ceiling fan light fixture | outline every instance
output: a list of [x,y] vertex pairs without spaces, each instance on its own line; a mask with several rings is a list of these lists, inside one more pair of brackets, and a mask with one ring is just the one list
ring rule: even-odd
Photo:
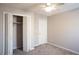
[[52,4],[50,3],[45,4],[48,6],[49,6]]
[[53,6],[51,7],[46,7],[44,8],[46,12],[52,12],[50,11],[57,9]]

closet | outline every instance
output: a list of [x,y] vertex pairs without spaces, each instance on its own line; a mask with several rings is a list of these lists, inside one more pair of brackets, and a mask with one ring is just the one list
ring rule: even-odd
[[14,49],[18,50],[16,49],[23,50],[23,18],[24,17],[20,16],[13,15],[13,49],[16,50]]

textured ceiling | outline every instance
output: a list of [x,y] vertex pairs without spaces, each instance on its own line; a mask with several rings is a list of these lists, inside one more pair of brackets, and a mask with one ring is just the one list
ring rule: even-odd
[[45,12],[40,6],[40,4],[44,4],[42,3],[0,3],[0,6],[12,8],[21,9],[25,11],[29,10],[27,11],[34,11],[32,12],[43,14],[48,16],[59,13],[70,10],[74,9],[79,8],[79,3],[65,3],[64,6],[61,7],[57,9],[50,12]]

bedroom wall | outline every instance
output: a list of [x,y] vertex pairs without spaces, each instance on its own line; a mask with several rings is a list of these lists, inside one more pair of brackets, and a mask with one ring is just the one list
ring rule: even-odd
[[79,52],[79,46],[78,48],[79,42],[79,9],[74,9],[76,10],[67,11],[69,12],[64,12],[59,14],[53,15],[48,17],[48,42],[50,43],[54,43],[63,47],[70,49],[74,51]]

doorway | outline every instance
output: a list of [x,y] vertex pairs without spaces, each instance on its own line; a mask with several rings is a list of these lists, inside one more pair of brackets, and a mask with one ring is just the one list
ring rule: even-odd
[[[29,49],[29,43],[27,43],[28,42],[28,37],[30,37],[30,35],[28,35],[29,32],[27,30],[30,29],[30,27],[27,27],[29,24],[26,23],[30,21],[27,21],[27,15],[21,15],[21,14],[4,13],[4,16],[5,18],[4,18],[4,23],[5,25],[4,25],[4,31],[5,33],[4,33],[4,37],[6,38],[4,39],[4,48],[3,49],[4,49],[4,54],[6,54],[6,55],[12,55],[13,54],[13,50],[15,50],[15,49],[19,49],[19,50],[24,51],[26,52],[29,51],[30,49]],[[28,17],[28,20],[30,19],[30,17]],[[27,35],[29,36],[27,37]],[[30,24],[31,25],[31,24]]]
[[21,16],[13,15],[13,50],[16,51],[14,50],[19,50],[23,51],[23,16]]

